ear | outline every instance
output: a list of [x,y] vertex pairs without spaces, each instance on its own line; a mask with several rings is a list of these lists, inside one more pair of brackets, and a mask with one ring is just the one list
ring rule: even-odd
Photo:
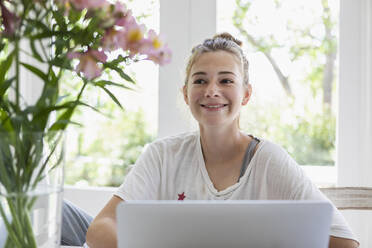
[[249,101],[252,94],[252,88],[251,84],[248,83],[247,87],[244,88],[244,96],[242,101],[242,105],[246,105]]
[[183,92],[184,100],[187,105],[189,105],[188,97],[187,92],[187,86],[186,83],[183,87],[183,90],[182,88]]

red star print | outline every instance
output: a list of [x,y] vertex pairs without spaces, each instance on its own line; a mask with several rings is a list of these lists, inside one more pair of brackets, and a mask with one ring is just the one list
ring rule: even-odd
[[184,191],[182,194],[178,194],[178,200],[184,201],[183,200],[187,197],[184,195]]

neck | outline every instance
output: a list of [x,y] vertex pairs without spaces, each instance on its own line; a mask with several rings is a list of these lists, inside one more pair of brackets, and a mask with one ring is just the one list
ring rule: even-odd
[[223,163],[224,161],[228,161],[245,151],[250,139],[250,137],[242,133],[238,128],[239,127],[233,128],[223,128],[219,127],[214,129],[209,127],[204,129],[201,125],[200,130],[201,143],[204,159],[206,163],[212,162],[210,163],[218,162]]

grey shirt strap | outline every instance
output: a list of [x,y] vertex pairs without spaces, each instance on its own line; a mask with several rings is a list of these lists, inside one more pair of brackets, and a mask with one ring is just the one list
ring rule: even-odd
[[252,139],[246,151],[244,156],[243,161],[240,172],[239,181],[240,179],[244,174],[254,154],[255,149],[256,145],[261,141],[259,139],[251,135],[248,135],[253,138]]

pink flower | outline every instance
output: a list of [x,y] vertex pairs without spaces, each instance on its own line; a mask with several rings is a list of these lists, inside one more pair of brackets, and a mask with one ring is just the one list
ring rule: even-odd
[[96,9],[106,7],[110,4],[105,0],[70,0],[70,2],[77,10],[90,9]]
[[172,56],[171,50],[167,47],[169,46],[164,46],[159,49],[157,49],[151,50],[147,52],[147,59],[150,60],[151,60],[160,65],[163,65],[169,63],[171,60],[171,54]]
[[154,30],[150,29],[148,33],[148,39],[151,45],[151,48],[156,49],[157,49],[161,48],[164,44],[163,39],[159,36],[158,36]]
[[15,30],[18,26],[20,22],[20,19],[14,14],[7,9],[2,0],[0,0],[0,6],[1,12],[2,22],[4,26],[4,30],[3,34],[7,36],[10,36],[14,34]]
[[[113,50],[121,48],[125,51],[129,51],[130,56],[133,56],[146,50],[147,50],[146,46],[147,46],[145,37],[144,37],[146,29],[144,25],[139,25],[136,21],[134,17],[130,15],[128,15],[122,18],[119,21],[122,26],[115,26],[107,29],[102,39],[101,43],[103,47],[106,51]],[[123,10],[121,6],[119,9]]]
[[117,1],[115,4],[114,9],[114,15],[120,14],[124,16],[125,14],[126,16],[127,10],[128,12],[126,5]]
[[144,36],[145,32],[145,26],[137,24],[134,17],[132,15],[124,21],[126,22],[124,27],[112,27],[106,30],[101,42],[104,49],[108,50],[121,48],[126,51],[126,50],[130,51],[130,54],[134,55],[142,51],[142,47],[145,42]]
[[117,3],[112,13],[114,17],[119,16],[115,23],[117,25],[107,29],[101,41],[102,46],[105,51],[112,51],[121,48],[125,51],[129,52],[129,56],[132,57],[138,54],[147,55],[147,60],[152,60],[156,63],[161,64],[169,63],[171,58],[171,51],[165,44],[160,36],[158,36],[154,30],[149,30],[147,38],[145,36],[146,29],[144,25],[138,24],[130,11],[128,11],[124,5]]
[[130,16],[126,21],[126,23],[119,35],[120,35],[120,46],[123,50],[127,50],[129,51],[131,56],[136,55],[134,54],[140,53],[144,50],[144,46],[146,42],[146,40],[144,37],[145,33],[145,29],[146,29],[144,25],[140,25],[136,22],[134,17]]
[[116,21],[115,20],[115,25],[119,26],[124,27],[128,24],[126,23],[133,21],[131,20],[132,16],[132,11],[127,9],[125,5],[118,2],[115,5],[113,15],[115,17]]
[[105,62],[107,61],[107,57],[105,53],[102,51],[92,50],[88,50],[88,54],[89,52],[90,54],[91,55],[99,61],[101,62]]
[[104,35],[102,39],[102,45],[103,49],[108,51],[113,50],[120,48],[120,39],[121,41],[120,29],[119,31],[114,29],[115,28],[111,28],[107,30],[106,30]]
[[84,53],[70,52],[67,56],[69,59],[78,58],[80,61],[75,70],[79,73],[83,73],[83,74],[86,78],[90,80],[95,78],[101,75],[102,71],[100,67],[98,66],[97,62],[106,62],[107,58],[107,57],[103,51],[91,50],[90,48],[88,51]]
[[[145,27],[143,26],[139,26],[133,16],[126,16],[119,20],[123,26],[116,27],[112,27],[107,29],[102,39],[102,45],[105,50],[114,50],[120,48],[124,50],[129,50],[130,48],[134,49],[135,45],[133,44],[143,39],[144,35]],[[138,51],[138,48],[135,50]]]
[[171,58],[171,50],[164,43],[161,37],[157,35],[155,31],[153,30],[149,30],[147,39],[144,46],[143,53],[147,55],[147,59],[151,60],[161,65],[165,64],[170,62]]

